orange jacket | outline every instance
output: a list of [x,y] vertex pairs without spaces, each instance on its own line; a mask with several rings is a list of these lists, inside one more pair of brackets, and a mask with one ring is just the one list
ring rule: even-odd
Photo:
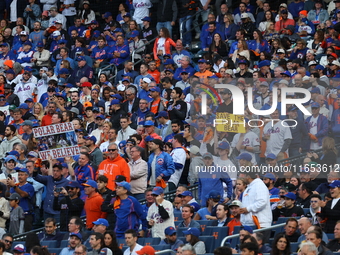
[[[170,38],[168,38],[165,40],[165,44],[164,46],[165,50],[165,54],[163,51],[163,55],[166,54],[170,54],[171,56],[171,45],[175,47],[176,47],[176,43]],[[159,38],[159,36],[155,41],[153,51],[154,55],[154,59],[157,60],[159,59],[157,55],[157,45]]]
[[130,183],[130,169],[128,165],[124,159],[119,155],[113,160],[109,158],[108,158],[99,164],[97,174],[97,178],[99,174],[100,175],[103,175],[107,177],[108,181],[107,188],[112,189],[110,190],[115,190],[115,179],[117,175],[122,175],[126,177],[128,183],[129,181]]
[[101,210],[101,206],[104,200],[102,196],[98,193],[96,191],[91,197],[87,197],[85,201],[84,209],[85,209],[87,219],[86,222],[86,228],[88,229],[92,229],[93,225],[93,223],[92,222],[97,220],[99,218],[106,218],[106,213],[102,212]]

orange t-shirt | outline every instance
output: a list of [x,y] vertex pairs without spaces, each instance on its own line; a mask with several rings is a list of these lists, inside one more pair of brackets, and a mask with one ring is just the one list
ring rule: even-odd
[[236,226],[240,226],[242,225],[240,221],[241,220],[239,220],[235,218],[233,218],[227,225],[228,228],[229,226],[229,235],[232,235],[234,230],[235,225]]
[[206,71],[202,73],[203,72],[196,72],[194,75],[200,78],[200,82],[206,84],[208,84],[208,77],[213,75],[213,73],[211,71],[207,70]]
[[148,73],[153,77],[156,82],[156,83],[160,83],[160,73],[157,69],[153,71],[148,70]]
[[157,115],[160,102],[161,102],[161,99],[157,99],[159,100],[153,100],[152,103],[150,107],[150,111],[156,115]]

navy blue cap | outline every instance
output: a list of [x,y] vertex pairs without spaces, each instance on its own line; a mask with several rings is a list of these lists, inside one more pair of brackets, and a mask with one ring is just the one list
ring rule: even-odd
[[86,61],[86,60],[85,56],[78,56],[76,60],[79,61]]
[[174,227],[171,226],[167,227],[164,231],[165,235],[171,236],[172,235],[176,233],[176,229]]
[[279,74],[284,75],[285,75],[289,77],[291,77],[291,73],[289,71],[285,71]]
[[156,119],[162,117],[168,117],[168,113],[165,111],[160,111],[156,117],[155,116]]
[[271,159],[275,160],[276,159],[276,155],[272,153],[269,153],[266,157],[266,159]]
[[230,147],[229,143],[224,141],[220,142],[218,145],[218,149],[220,149],[224,150],[225,149],[229,149]]
[[151,91],[158,92],[160,93],[161,92],[160,88],[156,86],[157,87],[153,87],[149,90]]
[[238,63],[238,65],[243,64],[244,64],[248,65],[248,61],[246,60],[239,60]]
[[296,200],[296,195],[294,193],[290,192],[289,192],[283,196],[293,200]]
[[260,68],[266,66],[270,66],[271,64],[272,63],[268,60],[264,60],[262,61],[258,64],[259,69]]
[[111,102],[110,106],[111,104],[111,106],[116,104],[120,104],[122,102],[118,99],[113,99]]
[[208,62],[204,59],[200,59],[199,58],[198,63],[205,63]]
[[145,17],[140,20],[145,21],[151,22],[151,18],[149,17]]
[[166,69],[165,68],[164,73],[169,72],[173,73],[175,72],[171,69]]
[[30,41],[26,41],[23,45],[27,45],[32,46],[32,43]]
[[31,67],[30,66],[26,66],[24,69],[24,71],[31,72],[33,71]]
[[[106,119],[105,118],[105,116],[101,114],[99,115],[97,115],[96,118]],[[94,112],[94,109],[93,110]]]
[[121,101],[123,101],[123,100],[122,96],[118,94],[115,94],[110,96],[113,97]]
[[241,153],[238,157],[235,158],[237,159],[241,159],[245,160],[250,161],[252,160],[252,156],[248,153],[244,152],[245,153]]
[[21,103],[23,104],[20,104],[18,108],[21,109],[29,109],[29,106],[25,103]]
[[172,60],[174,59],[166,59],[163,64],[166,65],[172,64],[172,65],[176,63]]
[[69,181],[67,185],[66,186],[66,187],[79,188],[81,187],[79,183],[77,182],[79,181]]
[[320,104],[316,102],[314,102],[311,104],[311,108],[320,108]]
[[264,178],[267,178],[271,180],[276,181],[276,178],[274,174],[272,173],[268,173],[264,175]]
[[31,98],[26,98],[28,99],[25,99],[24,103],[25,101],[25,103],[28,102],[33,102],[35,101]]
[[59,70],[59,74],[69,74],[69,70],[66,68],[62,68]]
[[39,47],[44,47],[43,41],[38,41],[40,42],[37,42],[36,46]]
[[185,231],[183,231],[183,234],[186,235],[190,235],[190,234],[195,236],[198,237],[200,236],[200,230],[197,228],[189,228]]

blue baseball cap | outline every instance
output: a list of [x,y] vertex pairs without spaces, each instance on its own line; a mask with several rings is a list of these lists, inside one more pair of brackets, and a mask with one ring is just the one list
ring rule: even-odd
[[122,82],[126,81],[129,82],[131,81],[127,78],[123,78],[122,81]]
[[243,230],[247,231],[251,234],[253,234],[253,230],[250,226],[244,225],[242,227],[241,225],[241,230]]
[[285,71],[279,74],[284,75],[285,75],[289,77],[291,77],[291,73],[289,71]]
[[110,104],[111,106],[116,104],[120,104],[122,102],[118,99],[113,99]]
[[17,171],[20,172],[24,172],[28,174],[29,174],[29,172],[27,168],[19,168],[21,169]]
[[267,173],[262,177],[267,178],[271,180],[276,181],[276,176],[275,178],[274,174],[271,173]]
[[92,24],[93,24],[97,25],[98,23],[98,21],[94,20],[93,20],[89,23]]
[[106,12],[104,15],[104,17],[105,19],[113,15],[112,14],[111,12]]
[[145,137],[144,141],[146,142],[150,142],[154,140],[154,138],[153,137],[149,135],[150,136]]
[[190,235],[190,234],[195,236],[198,237],[200,236],[200,230],[197,228],[189,228],[185,231],[183,231],[183,234],[186,235]]
[[115,94],[110,96],[113,97],[121,101],[123,101],[123,100],[122,96],[118,94]]
[[82,183],[81,185],[87,187],[92,187],[97,189],[98,188],[97,183],[96,181],[92,180],[87,180],[86,183]]
[[248,61],[246,60],[239,60],[238,63],[238,65],[243,64],[244,64],[248,65]]
[[316,93],[320,94],[321,93],[319,88],[317,87],[313,88],[310,92],[312,93]]
[[13,69],[9,69],[4,72],[7,74],[11,74],[15,75],[15,73]]
[[86,60],[85,56],[78,56],[77,59],[78,63],[80,61],[86,61]]
[[175,228],[171,226],[167,227],[164,231],[165,235],[169,235],[170,236],[176,233],[177,232]]
[[23,104],[20,104],[18,108],[21,109],[29,109],[29,106],[25,103],[21,103]]
[[178,195],[179,197],[188,196],[189,196],[193,197],[192,193],[189,191],[185,191]]
[[216,191],[217,190],[213,190],[211,191],[206,195],[206,199],[220,199],[221,197],[221,196],[220,192]]
[[123,17],[131,17],[130,12],[129,14],[128,12],[124,14]]
[[81,240],[82,239],[82,235],[78,232],[78,233],[73,232],[69,234],[70,238],[71,236],[75,236]]
[[62,68],[59,70],[59,74],[69,74],[69,70],[66,68]]
[[79,183],[76,181],[69,181],[67,185],[66,186],[66,187],[79,188],[81,187]]
[[246,153],[242,153],[237,157],[235,158],[237,159],[241,159],[245,160],[250,161],[252,160],[252,156],[248,153],[244,152]]
[[[105,116],[101,114],[99,115],[97,115],[96,118],[106,119],[105,118]],[[95,110],[93,107],[93,112]]]
[[32,72],[32,68],[30,66],[26,66],[24,69],[24,71],[31,72]]
[[161,92],[160,88],[156,86],[157,87],[153,87],[149,90],[151,91],[161,93]]
[[320,108],[320,104],[316,102],[314,102],[311,104],[311,108]]
[[61,166],[62,164],[62,168],[68,168],[68,164],[66,163],[62,163]]
[[137,30],[133,30],[128,37],[129,38],[133,38],[139,36],[139,31]]
[[168,119],[168,112],[164,111],[160,111],[156,117],[155,116],[156,119],[162,117],[167,117]]
[[166,61],[164,61],[163,65],[164,63],[164,65],[175,64],[173,60],[174,59],[166,59]]
[[160,187],[154,187],[152,191],[151,195],[158,195],[156,196],[163,194],[164,193],[164,189]]
[[165,68],[164,73],[169,72],[173,73],[175,72],[171,69],[166,69]]
[[335,180],[331,182],[328,186],[329,188],[333,188],[340,187],[340,181],[339,180]]
[[275,160],[276,159],[276,155],[272,153],[269,153],[266,157],[266,159],[271,159]]
[[32,43],[30,41],[26,41],[23,45],[27,45],[32,46]]
[[103,225],[107,227],[109,227],[109,224],[107,220],[103,218],[100,218],[95,221],[91,223],[94,223],[92,224],[99,225]]
[[18,162],[18,161],[17,157],[16,157],[12,155],[7,155],[9,156],[5,157],[4,162],[6,163],[11,160],[16,161],[14,162]]
[[14,150],[11,151],[5,154],[8,155],[12,155],[18,157],[20,156],[19,152]]
[[131,190],[131,186],[128,182],[124,181],[122,182],[117,182],[116,185],[122,187],[127,190],[130,191]]
[[25,99],[24,103],[25,101],[25,103],[28,102],[33,102],[35,101],[31,98],[26,98],[28,99]]
[[97,141],[97,140],[95,136],[84,136],[83,138],[86,140],[90,140],[94,142],[95,144]]
[[124,141],[119,142],[118,147],[121,148],[125,146],[126,146],[127,143],[126,140],[122,140]]
[[66,44],[68,42],[66,40],[62,39],[58,41],[57,44]]
[[262,61],[258,64],[259,69],[260,68],[266,66],[270,66],[271,64],[272,63],[268,60],[264,60]]
[[220,78],[218,77],[214,74],[214,75],[207,77],[209,78],[217,80]]
[[145,21],[151,22],[151,18],[146,16],[147,17],[145,17],[140,20]]
[[218,149],[223,149],[221,150],[227,149],[231,148],[230,147],[229,143],[224,141],[222,143],[221,141],[218,145]]
[[0,97],[7,97],[3,94],[0,94]]
[[154,126],[154,122],[150,120],[146,120],[148,121],[145,121],[143,126],[145,127],[146,126]]
[[37,42],[36,46],[39,47],[44,47],[43,41],[38,41],[40,42]]
[[56,97],[60,97],[64,99],[66,102],[66,95],[64,93],[60,92],[59,92],[55,94]]
[[316,65],[314,69],[317,70],[323,70],[326,68],[324,66],[320,65]]
[[283,196],[293,200],[296,200],[296,195],[294,193],[290,192],[289,192]]
[[204,59],[200,59],[199,58],[198,63],[205,63],[208,62]]

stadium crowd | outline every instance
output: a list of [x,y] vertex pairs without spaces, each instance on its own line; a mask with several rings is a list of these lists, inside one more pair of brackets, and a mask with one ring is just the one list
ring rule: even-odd
[[[209,253],[254,255],[267,253],[285,255],[299,252],[304,255],[329,255],[340,252],[340,181],[337,146],[340,141],[340,0],[289,1],[153,0],[104,0],[1,0],[0,5],[0,154],[1,163],[0,186],[0,254],[71,255],[155,254],[157,250],[171,249],[182,255],[205,254]],[[76,144],[80,154],[42,160],[42,152]],[[75,130],[39,138],[33,130],[54,125],[61,127],[62,123],[72,123]],[[235,108],[244,109],[244,126],[215,125],[215,120],[222,116],[233,120]],[[292,105],[293,100],[303,99],[305,94],[294,92],[295,88],[306,89],[312,97],[302,105],[312,114],[304,115],[300,105]],[[234,89],[217,88],[215,84],[229,84],[240,90],[251,105],[233,100]],[[15,236],[41,227],[45,229],[37,235],[34,231],[26,235],[26,242],[13,244]],[[254,233],[254,229],[267,228],[278,222],[285,222],[285,228]],[[286,164],[281,160],[305,155],[303,162]],[[220,247],[223,237],[237,233],[241,236]],[[270,110],[273,104],[271,114],[255,115],[252,110]],[[172,201],[165,199],[165,193],[176,192]],[[80,219],[86,215],[86,224]],[[284,126],[283,122],[297,125]],[[255,121],[264,125],[251,125]]]

